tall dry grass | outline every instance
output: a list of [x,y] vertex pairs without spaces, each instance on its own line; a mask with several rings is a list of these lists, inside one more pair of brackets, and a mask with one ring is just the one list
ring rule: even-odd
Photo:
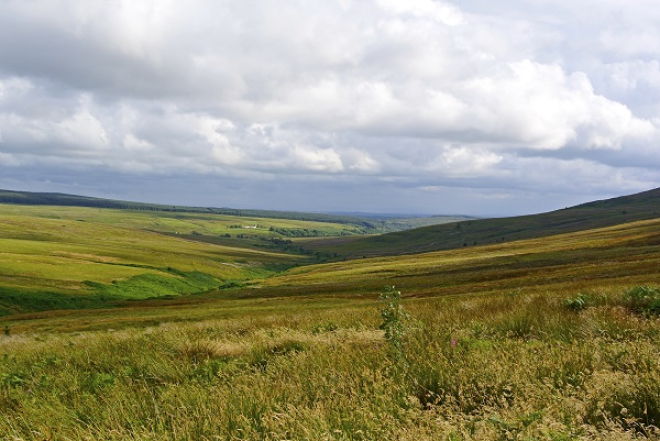
[[403,366],[382,333],[379,307],[291,310],[291,305],[256,314],[111,331],[71,332],[0,336],[0,440],[305,440],[503,440],[660,439],[660,319],[633,310],[623,290],[591,292],[587,306],[577,311],[566,306],[567,294],[557,293],[459,297],[451,299],[406,300],[403,292],[400,340]]

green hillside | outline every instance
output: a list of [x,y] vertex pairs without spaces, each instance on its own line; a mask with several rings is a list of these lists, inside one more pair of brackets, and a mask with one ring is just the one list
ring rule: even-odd
[[[410,254],[459,248],[481,260],[486,249],[479,245],[500,245],[513,241],[588,230],[659,217],[660,189],[635,195],[592,203],[544,214],[501,219],[472,220],[417,229],[405,232],[361,237],[363,225],[318,221],[237,216],[207,212],[116,209],[73,206],[28,204],[22,205],[0,204],[0,315],[63,308],[100,307],[132,299],[159,298],[207,292],[220,288],[229,295],[232,287],[253,284],[272,287],[281,279],[263,280],[289,268],[348,258]],[[399,284],[399,272],[413,267],[416,275],[403,276],[419,294],[437,293],[440,286],[452,286],[438,280],[433,271],[422,271],[426,256],[413,256],[404,262],[399,259],[374,272],[371,261],[349,263],[347,273],[328,276],[333,282],[321,292],[349,285],[348,293],[376,289],[386,279]],[[317,270],[301,269],[290,279],[306,281],[298,288],[286,289],[285,295],[308,292],[309,286],[321,286],[305,272]],[[366,264],[368,277],[355,284],[346,274],[360,273]],[[544,266],[524,259],[517,264],[526,271]],[[274,288],[267,296],[279,295],[279,288]],[[519,257],[502,257],[504,264]],[[462,277],[474,279],[472,269]],[[257,295],[248,289],[238,295]],[[330,265],[321,271],[334,271]]]
[[84,207],[163,212],[213,214],[240,217],[248,217],[280,219],[348,224],[365,228],[373,228],[370,222],[364,219],[355,217],[320,213],[310,213],[249,209],[216,208],[212,207],[197,207],[157,204],[115,200],[57,193],[31,192],[4,190],[0,190],[0,203],[9,204]]
[[[367,295],[376,292],[384,285],[397,285],[410,296],[449,296],[479,293],[508,293],[520,290],[539,292],[556,291],[575,292],[603,287],[625,286],[650,283],[660,283],[660,274],[656,271],[660,264],[660,218],[623,224],[615,226],[500,244],[480,246],[402,256],[390,256],[351,260],[329,264],[308,266],[290,269],[285,275],[264,280],[260,285],[260,295],[289,296],[337,295],[348,297]],[[254,295],[253,289],[235,294]]]
[[398,231],[429,225],[433,225],[469,219],[465,216],[420,216],[410,217],[395,215],[361,214],[336,214],[265,210],[183,206],[146,203],[98,198],[58,193],[53,193],[0,190],[0,204],[12,204],[44,206],[83,207],[107,209],[141,211],[164,213],[215,215],[245,218],[274,219],[337,224],[346,225],[354,234],[357,229],[361,233],[378,233]]
[[[375,258],[297,268],[241,289],[210,290],[204,294],[167,299],[132,301],[129,307],[19,314],[0,318],[0,433],[14,439],[112,439],[117,441],[167,439],[231,439],[254,440],[297,439],[356,440],[619,440],[660,439],[660,322],[657,315],[660,310],[660,220],[649,220],[537,239],[416,255]],[[200,248],[176,261],[171,244],[165,243],[167,260],[180,266],[188,259],[201,263]],[[117,240],[126,243],[155,246],[149,237],[126,236]],[[57,227],[41,219],[35,225],[47,235],[56,233]],[[116,229],[95,232],[112,247]],[[402,293],[400,300],[382,285],[395,285]],[[78,241],[61,235],[67,245]],[[379,292],[390,296],[378,301]]]
[[245,281],[269,276],[292,266],[318,260],[318,256],[307,256],[281,250],[293,246],[286,238],[288,232],[321,235],[352,234],[357,228],[344,224],[228,216],[205,213],[178,213],[87,208],[80,207],[18,205],[1,204],[0,209],[0,315],[41,310],[105,306],[130,299],[158,298],[200,293],[220,287],[241,285]]
[[[199,209],[166,209],[144,204],[128,203],[112,209],[114,201],[65,195],[4,192],[4,196],[13,200],[24,199],[22,204],[0,204],[0,315],[43,310],[100,307],[135,299],[158,298],[201,293],[220,287],[242,286],[250,280],[258,280],[294,266],[321,262],[335,256],[301,249],[299,242],[303,238],[340,237],[362,234],[366,231],[363,221],[350,221],[350,217],[336,217],[341,222],[330,222],[333,216],[289,214],[288,218],[254,217],[245,212],[240,216]],[[422,220],[410,219],[413,224]]]
[[501,243],[524,239],[544,237],[562,233],[573,232],[616,225],[623,223],[656,218],[660,217],[660,189],[654,189],[643,193],[584,204],[578,206],[541,214],[505,218],[481,219],[439,225],[377,236],[346,238],[327,240],[311,240],[305,243],[305,248],[326,253],[336,253],[348,258],[354,258],[406,254],[411,254],[481,245]]

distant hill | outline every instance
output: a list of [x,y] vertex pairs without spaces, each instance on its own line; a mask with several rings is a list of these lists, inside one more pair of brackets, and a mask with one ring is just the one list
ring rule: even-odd
[[400,215],[356,213],[344,213],[338,214],[248,209],[217,208],[209,207],[195,207],[146,203],[98,198],[58,193],[0,190],[0,203],[33,205],[67,206],[164,212],[197,213],[213,214],[244,217],[292,220],[335,223],[355,226],[370,234],[400,231],[429,225],[433,225],[464,220],[473,218],[459,215],[443,216],[420,216],[408,217]]
[[367,220],[353,216],[335,215],[330,214],[264,210],[200,207],[194,207],[134,202],[90,197],[58,193],[46,193],[0,190],[0,203],[32,205],[74,206],[100,208],[138,210],[191,213],[206,213],[248,217],[269,218],[337,223],[359,225],[369,228],[373,227]]
[[660,188],[637,194],[582,204],[577,206],[541,214],[503,218],[470,220],[426,227],[376,236],[320,240],[309,241],[305,246],[315,251],[338,254],[348,258],[410,254],[506,242],[523,239],[535,238],[610,226],[641,220],[660,218]]

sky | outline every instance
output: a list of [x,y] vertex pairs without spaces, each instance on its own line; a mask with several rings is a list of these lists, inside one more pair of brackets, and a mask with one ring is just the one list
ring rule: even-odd
[[660,11],[655,0],[464,0],[458,1],[404,0],[0,0],[0,189],[48,191],[148,202],[202,206],[336,212],[345,211],[503,216],[541,212],[660,187]]

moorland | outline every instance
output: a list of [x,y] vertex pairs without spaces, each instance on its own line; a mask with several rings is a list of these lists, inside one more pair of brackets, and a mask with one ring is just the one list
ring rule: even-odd
[[660,439],[660,190],[537,215],[505,219],[472,219],[384,234],[384,226],[359,217],[223,211],[159,206],[103,206],[97,199],[87,204],[64,202],[60,195],[24,195],[0,204],[0,410],[1,440],[218,440],[386,440],[579,440]]

